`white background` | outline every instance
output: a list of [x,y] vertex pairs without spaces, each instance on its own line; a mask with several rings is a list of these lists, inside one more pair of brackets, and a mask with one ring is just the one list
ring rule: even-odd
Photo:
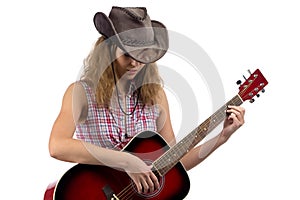
[[[63,174],[71,165],[54,159],[49,156],[47,146],[51,127],[59,111],[63,93],[69,84],[76,80],[83,60],[90,50],[98,35],[92,23],[93,14],[98,11],[109,12],[112,5],[127,6],[146,6],[152,19],[160,20],[170,29],[178,32],[193,40],[203,48],[213,61],[222,79],[227,100],[237,93],[236,80],[241,79],[246,70],[260,68],[269,82],[265,93],[253,104],[245,103],[246,113],[246,123],[225,145],[220,148],[201,164],[189,172],[191,183],[191,189],[186,199],[203,199],[207,200],[224,199],[300,199],[298,190],[300,177],[299,155],[300,149],[299,144],[298,115],[299,111],[298,96],[298,79],[300,35],[299,21],[300,17],[299,6],[296,0],[257,0],[247,1],[235,0],[223,1],[219,0],[203,1],[92,1],[57,0],[47,1],[30,0],[26,1],[14,0],[0,2],[0,46],[1,96],[0,100],[1,110],[1,138],[0,142],[1,154],[1,186],[0,199],[42,199],[47,185]],[[180,124],[180,110],[175,98],[169,92],[172,116],[175,132]],[[209,97],[206,102],[199,104],[201,113],[200,120],[204,119],[212,113]]]

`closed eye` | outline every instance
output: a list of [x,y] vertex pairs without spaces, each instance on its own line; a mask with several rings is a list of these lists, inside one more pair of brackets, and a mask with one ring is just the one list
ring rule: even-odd
[[124,53],[124,56],[129,57],[131,56],[127,53]]

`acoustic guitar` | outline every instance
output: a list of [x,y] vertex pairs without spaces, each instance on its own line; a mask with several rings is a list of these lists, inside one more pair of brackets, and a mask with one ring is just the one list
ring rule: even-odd
[[57,183],[47,188],[44,196],[44,200],[146,200],[181,200],[185,198],[189,191],[190,183],[187,173],[180,161],[182,157],[186,154],[224,120],[227,116],[226,112],[228,105],[240,106],[246,100],[254,101],[254,97],[259,95],[260,91],[264,92],[264,87],[269,83],[258,69],[249,76],[243,83],[240,81],[236,82],[240,85],[238,94],[235,96],[175,145],[170,147],[162,137],[158,133],[151,131],[145,131],[138,134],[132,139],[122,151],[130,152],[140,158],[148,164],[153,166],[152,170],[159,179],[160,187],[151,193],[138,193],[133,182],[126,172],[105,166],[81,164],[77,164],[68,170],[60,179]]

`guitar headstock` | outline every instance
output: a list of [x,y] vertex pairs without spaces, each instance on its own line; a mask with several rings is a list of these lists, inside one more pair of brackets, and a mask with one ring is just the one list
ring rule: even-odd
[[262,74],[259,69],[257,69],[252,73],[251,73],[249,78],[246,79],[244,83],[241,84],[239,88],[239,95],[242,99],[243,101],[250,100],[250,102],[253,102],[255,100],[253,99],[260,91],[264,92],[264,88],[268,83],[268,82]]

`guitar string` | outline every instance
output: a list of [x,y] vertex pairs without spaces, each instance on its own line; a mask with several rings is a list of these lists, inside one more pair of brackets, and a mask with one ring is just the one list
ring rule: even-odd
[[117,196],[118,198],[123,200],[124,199],[126,200],[128,196],[130,198],[133,196],[135,192],[132,187],[133,187],[133,183],[131,183],[125,187],[121,192],[119,192]]
[[[124,200],[130,199],[136,194],[136,191],[135,190],[131,188],[131,190],[127,190],[127,193],[124,197],[123,199],[123,197],[122,196],[122,199],[120,195],[120,200]],[[124,198],[127,198],[125,199]]]
[[126,186],[122,191],[117,194],[117,197],[121,199],[123,199],[124,195],[123,197],[124,194],[126,196],[129,191],[132,184],[130,184]]
[[[133,189],[133,185],[131,182],[131,184],[124,188],[117,196],[120,200],[124,200],[131,199],[136,193],[137,192]],[[124,194],[121,194],[122,193]]]
[[130,190],[129,193],[130,194],[127,194],[124,198],[120,198],[121,200],[125,199],[123,200],[131,199],[132,199],[132,198],[136,192],[134,190]]

